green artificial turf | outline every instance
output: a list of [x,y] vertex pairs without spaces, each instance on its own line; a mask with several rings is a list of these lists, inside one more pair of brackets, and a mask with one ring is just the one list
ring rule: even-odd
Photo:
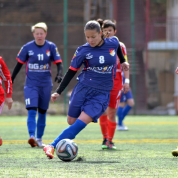
[[[55,154],[53,160],[48,160],[41,148],[32,148],[27,144],[28,136],[26,121],[26,116],[0,116],[0,133],[3,140],[3,144],[0,148],[0,177],[66,177],[82,178],[89,177],[93,178],[118,177],[145,177],[163,177],[173,178],[178,177],[178,158],[172,156],[171,151],[178,146],[178,116],[126,116],[125,123],[129,129],[129,131],[116,131],[113,141],[118,149],[116,150],[101,150],[102,137],[99,124],[91,123],[82,131],[78,134],[74,141],[78,144],[78,156],[72,162],[62,162]],[[43,139],[46,144],[52,141],[67,127],[66,116],[47,116],[47,125]]]

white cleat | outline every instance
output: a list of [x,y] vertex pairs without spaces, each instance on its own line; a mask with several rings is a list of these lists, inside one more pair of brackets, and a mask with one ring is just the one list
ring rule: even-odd
[[122,131],[127,131],[128,129],[125,125],[119,126],[118,124],[117,129],[117,130]]
[[42,139],[36,139],[36,142],[37,146],[42,148],[46,146],[42,141]]

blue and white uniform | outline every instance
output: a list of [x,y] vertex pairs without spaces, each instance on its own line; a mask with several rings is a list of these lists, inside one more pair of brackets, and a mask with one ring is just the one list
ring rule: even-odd
[[79,81],[75,87],[72,93],[70,100],[69,110],[68,115],[77,119],[82,111],[83,111],[87,114],[92,117],[94,122],[97,122],[97,120],[107,108],[109,103],[110,93],[113,87],[113,82],[115,77],[117,65],[116,61],[117,59],[117,49],[119,45],[119,41],[116,37],[113,37],[104,39],[104,43],[100,46],[92,47],[87,43],[77,49],[71,62],[70,69],[74,71],[78,71],[83,63],[84,67],[82,71],[78,77]]
[[53,84],[52,85],[51,72],[51,61],[55,64],[61,62],[62,62],[60,55],[57,48],[55,44],[49,41],[45,40],[45,44],[43,46],[39,46],[35,43],[35,39],[34,41],[29,42],[22,47],[17,56],[17,58],[18,62],[23,64],[26,63],[26,79],[24,89],[26,108],[33,107],[38,107],[44,110],[48,109],[51,92]]

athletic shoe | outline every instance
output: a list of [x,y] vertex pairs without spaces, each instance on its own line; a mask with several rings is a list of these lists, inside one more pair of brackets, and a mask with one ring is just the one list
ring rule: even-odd
[[2,144],[2,139],[0,135],[0,147]]
[[45,153],[49,159],[53,159],[54,149],[51,145],[48,145],[44,147],[43,150],[44,152],[45,150]]
[[109,140],[105,138],[103,141],[101,148],[104,149],[108,149]]
[[32,146],[30,147],[34,147],[37,146],[36,141],[34,136],[31,136],[28,141],[28,143]]
[[46,146],[42,141],[42,139],[36,139],[36,141],[37,147],[41,147],[42,148]]
[[178,156],[178,146],[177,149],[176,149],[172,151],[172,155],[176,157]]
[[113,142],[111,141],[110,140],[108,145],[109,149],[117,150],[115,149],[117,149]]
[[117,127],[117,130],[122,131],[127,131],[129,129],[124,125],[120,126],[119,124]]

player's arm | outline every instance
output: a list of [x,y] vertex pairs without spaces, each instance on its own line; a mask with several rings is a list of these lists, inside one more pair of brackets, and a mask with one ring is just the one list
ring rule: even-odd
[[2,79],[5,85],[5,89],[6,97],[5,101],[8,107],[8,109],[11,109],[13,101],[12,98],[12,82],[10,73],[5,63],[2,59],[1,57],[1,59],[2,71],[3,75]]
[[130,89],[130,87],[129,82],[130,84],[129,75],[129,70],[123,70],[123,71],[125,78],[125,83],[123,85],[123,89],[124,93],[127,93]]
[[117,54],[120,60],[120,62],[122,66],[123,70],[129,70],[129,64],[127,63],[122,51],[120,44],[119,45],[117,50]]
[[60,83],[62,81],[63,73],[63,67],[62,62],[58,62],[60,63],[56,63],[57,69],[57,74],[55,78],[55,82]]
[[63,79],[61,83],[55,91],[56,92],[51,95],[51,100],[52,102],[56,101],[57,97],[59,97],[59,96],[68,85],[73,77],[74,77],[77,72],[78,71],[71,70],[73,69],[68,69],[68,70]]
[[82,47],[79,47],[76,51],[72,59],[71,64],[61,83],[56,90],[51,96],[51,101],[54,102],[59,96],[68,85],[71,80],[75,75],[80,68],[81,64],[82,65],[84,58],[82,50]]
[[13,83],[16,76],[19,72],[23,64],[19,62],[18,61],[14,69],[11,77],[12,79],[12,83]]

